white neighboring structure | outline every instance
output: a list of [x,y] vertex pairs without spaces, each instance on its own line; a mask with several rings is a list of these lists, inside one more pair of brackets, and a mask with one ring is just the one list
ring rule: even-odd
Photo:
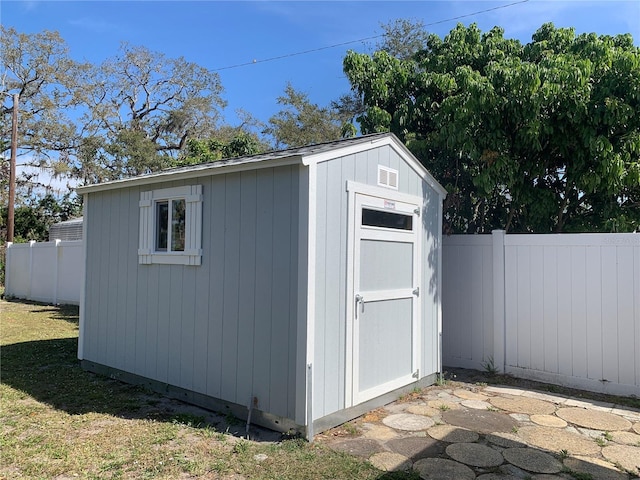
[[83,221],[82,217],[80,217],[54,224],[49,227],[49,241],[62,240],[82,240],[82,229]]
[[300,431],[312,439],[314,432],[327,429],[392,400],[417,384],[433,384],[440,369],[440,268],[443,189],[394,135],[380,134],[188,167],[78,189],[84,196],[84,239],[86,247],[86,272],[80,312],[79,356],[84,368],[148,386],[213,409],[228,409],[241,418],[250,412],[252,421],[282,431]]

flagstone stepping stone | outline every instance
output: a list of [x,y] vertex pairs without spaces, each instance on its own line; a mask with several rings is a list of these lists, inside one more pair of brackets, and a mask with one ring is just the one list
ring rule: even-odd
[[390,440],[384,445],[393,452],[401,455],[415,461],[425,458],[436,457],[444,453],[446,444],[428,437],[408,437]]
[[467,429],[449,425],[438,425],[427,430],[428,435],[435,439],[451,443],[471,443],[476,442],[479,438],[478,433]]
[[362,435],[363,438],[376,439],[374,440],[384,441],[395,438],[399,437],[399,433],[395,430],[389,427],[383,425],[373,424],[369,424],[362,427],[366,429]]
[[566,458],[563,462],[566,467],[572,471],[586,475],[590,475],[592,479],[605,480],[626,480],[630,477],[626,473],[620,472],[615,466],[610,463],[600,459],[592,457],[578,456]]
[[376,468],[383,471],[391,472],[406,471],[412,469],[412,462],[407,458],[397,453],[389,452],[381,452],[373,455],[368,461]]
[[620,466],[624,469],[637,476],[640,475],[640,447],[625,445],[606,446],[602,450],[602,454],[606,460],[610,461],[610,462]]
[[617,431],[609,433],[613,442],[620,444],[630,445],[635,446],[640,446],[640,435],[630,432],[626,432]]
[[556,412],[557,416],[570,423],[590,429],[608,431],[627,430],[631,428],[632,424],[631,422],[619,416],[609,413],[595,410],[591,410],[575,407],[561,408]]
[[438,415],[442,412],[441,411],[432,407],[425,405],[412,405],[405,409],[407,413],[426,416],[431,417]]
[[400,413],[387,416],[381,421],[387,426],[395,429],[407,431],[414,431],[425,430],[435,425],[435,422],[430,418],[425,416],[405,413]]
[[371,439],[356,438],[354,439],[347,439],[329,443],[330,448],[336,451],[363,458],[370,458],[373,454],[383,452],[384,450],[381,445],[376,441]]
[[476,477],[474,471],[465,465],[451,460],[439,458],[429,458],[416,461],[413,467],[419,474],[422,479],[429,480],[474,480]]
[[477,400],[464,400],[460,403],[465,407],[474,409],[483,410],[491,409],[492,408],[491,404],[485,401]]
[[564,404],[570,397],[558,394],[552,394],[536,391],[525,391],[522,396],[534,398],[541,400],[549,401],[549,402],[557,404]]
[[552,456],[536,449],[528,448],[512,448],[510,449],[505,449],[502,454],[507,462],[520,468],[531,472],[538,473],[553,474],[562,471],[562,463]]
[[640,434],[640,422],[633,424],[633,429],[636,433]]
[[509,416],[518,422],[530,422],[530,416],[526,414],[518,413],[513,413],[509,414]]
[[538,425],[550,427],[563,428],[567,426],[567,422],[562,419],[552,415],[544,415],[536,414],[530,416],[530,420],[534,423],[538,424]]
[[519,437],[515,434],[511,433],[497,432],[493,432],[495,433],[486,434],[485,439],[489,442],[500,447],[507,448],[523,448],[528,445]]
[[440,411],[444,411],[460,409],[462,408],[459,403],[446,400],[441,400],[431,400],[427,402],[427,405]]
[[477,467],[497,467],[503,463],[504,459],[501,453],[494,449],[485,445],[476,443],[455,443],[450,445],[446,448],[446,452],[452,459],[464,464]]
[[483,434],[495,432],[511,432],[518,424],[516,421],[507,415],[487,410],[451,410],[443,413],[442,417],[444,422],[448,424],[462,427]]
[[490,399],[490,403],[494,406],[503,410],[515,413],[530,414],[552,414],[556,409],[556,405],[546,401],[528,397],[521,396],[515,397],[494,397]]
[[553,453],[558,453],[565,449],[571,455],[588,455],[597,454],[600,450],[599,445],[593,440],[585,436],[562,429],[552,427],[534,426],[528,426],[519,428],[517,435],[526,441],[529,445],[537,447]]
[[610,413],[624,417],[632,422],[636,422],[640,421],[640,411],[636,410],[632,410],[625,408],[621,407],[617,407],[612,409]]
[[484,474],[477,477],[476,480],[522,480],[522,478],[517,476],[492,473],[487,473],[489,474]]
[[499,394],[506,394],[515,396],[519,396],[526,392],[526,390],[516,388],[496,386],[488,386],[484,388],[484,391]]
[[483,394],[464,389],[458,389],[453,392],[454,395],[462,399],[467,400],[477,400],[484,401],[488,399],[489,397]]

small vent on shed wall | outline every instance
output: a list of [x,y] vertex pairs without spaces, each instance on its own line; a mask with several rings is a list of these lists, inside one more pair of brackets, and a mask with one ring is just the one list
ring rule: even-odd
[[398,190],[398,171],[384,166],[378,165],[378,185],[387,187],[392,188]]

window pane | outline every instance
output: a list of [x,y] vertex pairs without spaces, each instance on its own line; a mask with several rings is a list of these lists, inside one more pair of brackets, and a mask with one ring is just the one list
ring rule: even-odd
[[409,215],[369,209],[363,208],[362,211],[362,225],[388,228],[404,230],[412,230],[413,226],[412,223],[413,217]]
[[172,222],[171,245],[171,251],[184,251],[185,243],[185,234],[186,230],[185,225],[185,211],[186,203],[184,199],[172,200]]
[[156,251],[167,251],[168,235],[168,201],[156,203],[156,233],[155,237],[156,243]]

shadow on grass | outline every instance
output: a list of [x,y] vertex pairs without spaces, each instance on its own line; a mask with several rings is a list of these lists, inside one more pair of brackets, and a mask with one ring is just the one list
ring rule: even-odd
[[31,341],[6,345],[0,350],[0,373],[3,383],[30,395],[39,401],[70,414],[82,414],[92,412],[103,413],[125,417],[136,417],[143,404],[139,394],[144,393],[141,388],[124,384],[83,371],[76,357],[77,347],[77,338],[63,338],[61,339]]
[[[78,338],[60,338],[56,339],[30,341],[5,345],[0,350],[0,376],[2,383],[28,394],[38,401],[72,415],[91,413],[100,413],[127,419],[143,419],[180,424],[196,428],[210,429],[236,436],[245,436],[245,423],[230,416],[196,407],[158,394],[140,386],[125,383],[83,370],[77,358]],[[277,441],[284,437],[280,434],[251,425],[251,439],[259,441]],[[73,322],[73,310],[60,309],[60,318]],[[52,318],[56,318],[57,311],[52,310]]]

